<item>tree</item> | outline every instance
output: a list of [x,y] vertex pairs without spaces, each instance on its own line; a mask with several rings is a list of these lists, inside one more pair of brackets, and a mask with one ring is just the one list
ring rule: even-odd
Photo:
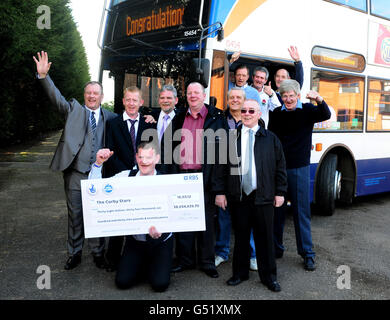
[[32,58],[39,51],[43,50],[49,52],[49,58],[53,63],[50,74],[66,99],[73,97],[82,102],[83,98],[83,86],[90,78],[86,55],[82,40],[71,14],[71,10],[68,6],[69,0],[46,0],[45,4],[50,10],[50,29],[41,29],[37,27],[37,22],[42,13],[37,13],[37,9],[43,4],[40,0],[2,0],[0,4],[0,37],[2,48],[0,55],[1,63],[0,78],[2,82],[0,96],[1,111],[0,116],[0,146],[21,142],[42,133],[61,128],[64,121],[63,116],[54,112],[45,94],[35,79],[35,64]]

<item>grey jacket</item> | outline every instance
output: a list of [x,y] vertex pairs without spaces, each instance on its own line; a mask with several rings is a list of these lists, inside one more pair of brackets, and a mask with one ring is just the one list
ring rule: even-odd
[[[66,123],[58,144],[53,158],[50,167],[52,170],[63,171],[69,167],[81,148],[84,142],[85,136],[87,134],[89,119],[89,113],[88,109],[73,98],[68,101],[64,98],[48,75],[44,78],[39,80],[53,105],[55,106],[59,112],[65,114],[66,118]],[[104,133],[105,131],[107,121],[116,117],[116,114],[102,108],[102,120],[104,124]]]

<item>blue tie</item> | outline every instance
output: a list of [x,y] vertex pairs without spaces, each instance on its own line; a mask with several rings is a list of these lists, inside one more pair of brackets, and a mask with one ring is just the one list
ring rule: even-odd
[[93,111],[91,112],[90,121],[93,135],[95,133],[96,129],[96,125],[95,112]]
[[242,181],[242,188],[246,195],[248,195],[253,191],[252,180],[252,172],[253,150],[253,132],[250,128],[248,131],[249,138],[248,136],[248,142],[246,151],[245,162],[243,169],[244,173]]
[[163,119],[163,123],[161,129],[159,133],[159,141],[161,141],[163,135],[166,128],[168,124],[168,119],[171,117],[168,115],[164,115]]

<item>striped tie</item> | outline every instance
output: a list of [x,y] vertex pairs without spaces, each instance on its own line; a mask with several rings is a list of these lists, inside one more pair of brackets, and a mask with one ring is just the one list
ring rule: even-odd
[[90,121],[93,135],[95,133],[96,129],[96,125],[95,112],[93,111],[91,112]]
[[129,119],[130,123],[131,123],[130,132],[131,139],[134,152],[134,159],[135,161],[136,147],[136,143],[135,126],[135,122],[138,120],[135,120]]

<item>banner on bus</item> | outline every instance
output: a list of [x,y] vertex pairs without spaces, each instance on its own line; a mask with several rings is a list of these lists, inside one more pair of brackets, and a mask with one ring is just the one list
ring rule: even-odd
[[375,64],[385,66],[390,66],[390,25],[385,25],[371,21],[369,22],[368,47],[368,63]]

